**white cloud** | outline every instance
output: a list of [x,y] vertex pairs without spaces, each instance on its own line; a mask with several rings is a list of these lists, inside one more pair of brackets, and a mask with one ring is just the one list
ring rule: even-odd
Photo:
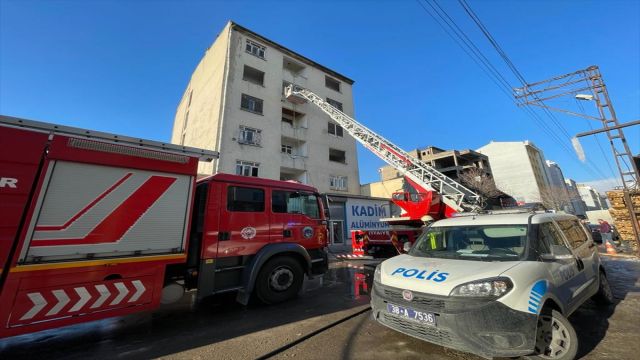
[[607,191],[613,190],[617,186],[623,186],[619,178],[605,178],[607,179],[602,179],[585,182],[580,182],[580,184],[584,184],[592,187],[602,194],[603,194]]

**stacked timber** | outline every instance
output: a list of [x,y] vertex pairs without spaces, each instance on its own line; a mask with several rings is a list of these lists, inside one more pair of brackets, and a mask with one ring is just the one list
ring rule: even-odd
[[[629,211],[625,202],[623,191],[618,190],[616,191],[610,191],[606,193],[611,204],[611,208],[609,211],[614,221],[614,224],[623,240],[636,240],[634,234],[631,221],[632,221],[632,216]],[[640,221],[640,191],[630,193],[635,214],[633,217],[635,221]],[[636,247],[637,245],[637,241],[631,241],[631,246]]]

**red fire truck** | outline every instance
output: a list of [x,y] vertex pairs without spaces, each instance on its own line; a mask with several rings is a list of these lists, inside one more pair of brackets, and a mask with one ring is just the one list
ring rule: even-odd
[[253,294],[264,303],[276,303],[294,297],[301,288],[303,277],[326,272],[328,265],[326,252],[327,232],[323,206],[316,189],[302,184],[223,174],[218,174],[196,181],[198,160],[211,161],[219,155],[215,152],[8,117],[0,117],[0,338],[157,308],[160,304],[178,300],[185,290],[197,289],[199,298],[225,292],[237,291],[237,300],[245,305]]

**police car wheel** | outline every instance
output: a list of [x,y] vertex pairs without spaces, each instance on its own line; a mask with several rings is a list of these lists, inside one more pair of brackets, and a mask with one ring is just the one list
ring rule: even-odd
[[536,338],[535,355],[528,358],[533,359],[551,359],[558,360],[573,359],[576,357],[578,348],[578,340],[576,332],[570,322],[559,312],[552,310],[551,312],[543,313],[538,317],[538,326]]
[[602,305],[606,305],[613,304],[614,299],[610,285],[606,276],[604,272],[600,271],[598,292],[594,295],[593,300],[597,303]]
[[303,269],[297,260],[290,257],[277,257],[268,261],[262,268],[257,278],[255,287],[256,291],[256,295],[260,301],[266,304],[273,304],[288,300],[295,297],[298,293],[302,285],[303,279]]

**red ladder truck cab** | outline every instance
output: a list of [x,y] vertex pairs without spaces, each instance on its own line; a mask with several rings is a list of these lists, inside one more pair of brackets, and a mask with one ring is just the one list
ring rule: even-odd
[[219,155],[215,152],[9,117],[0,115],[0,307],[0,338],[153,309],[161,304],[178,300],[185,290],[196,289],[200,298],[223,292],[237,291],[237,300],[245,305],[252,294],[267,304],[294,298],[300,289],[304,277],[325,272],[327,268],[327,230],[322,203],[316,189],[302,184],[223,174],[214,175],[196,182],[198,160],[210,161]]

